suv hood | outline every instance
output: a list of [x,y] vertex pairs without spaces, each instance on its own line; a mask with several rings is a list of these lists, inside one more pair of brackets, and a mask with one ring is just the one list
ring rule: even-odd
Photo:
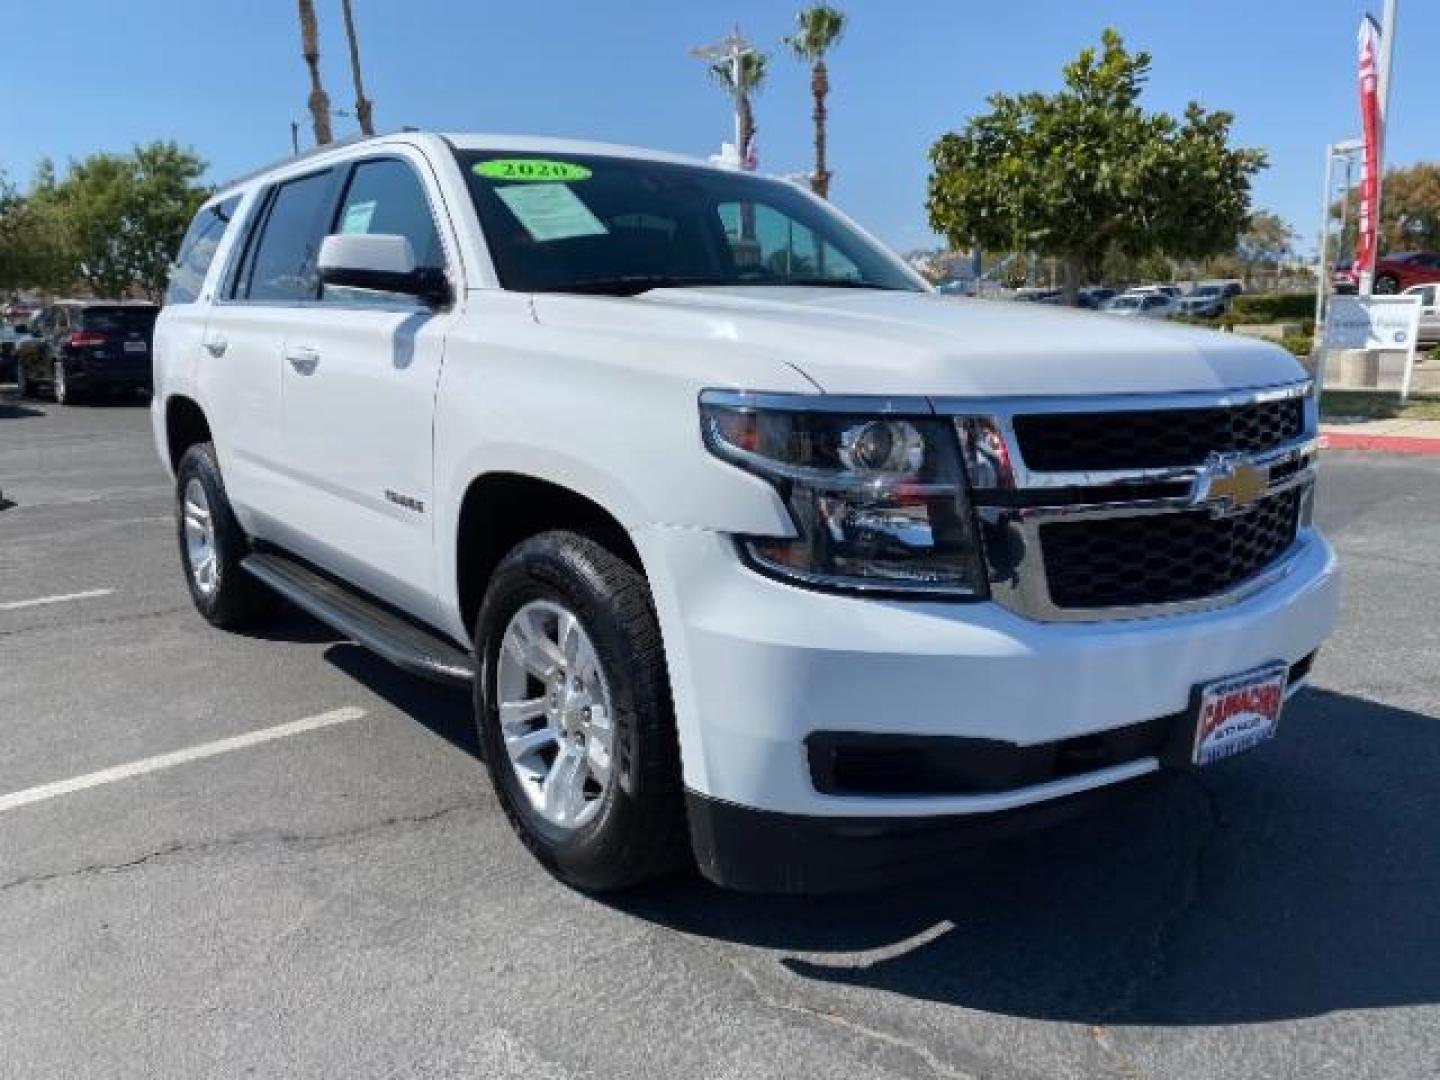
[[[1142,319],[1122,320],[1087,311],[1042,305],[953,298],[932,293],[789,287],[725,286],[656,290],[633,297],[598,297],[548,293],[534,296],[535,316],[541,324],[660,340],[691,353],[718,343],[790,365],[826,393],[946,396],[1054,396],[1223,390],[1294,382],[1305,373],[1288,351],[1256,339]],[[772,387],[741,385],[734,388],[764,390]]]

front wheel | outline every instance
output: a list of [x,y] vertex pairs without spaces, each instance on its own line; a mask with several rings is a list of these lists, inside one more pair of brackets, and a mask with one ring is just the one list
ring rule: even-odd
[[635,886],[674,871],[688,856],[678,750],[661,638],[648,586],[641,573],[594,540],[569,532],[551,532],[528,539],[511,551],[494,573],[477,621],[475,653],[483,661],[475,685],[476,717],[487,769],[499,801],[520,838],[542,864],[564,882],[586,890],[609,891]]
[[1399,281],[1395,276],[1388,274],[1382,274],[1374,281],[1374,293],[1382,295],[1391,295],[1399,292]]

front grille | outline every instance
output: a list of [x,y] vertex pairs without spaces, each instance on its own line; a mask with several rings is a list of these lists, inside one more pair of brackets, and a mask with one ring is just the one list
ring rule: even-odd
[[1014,430],[1023,462],[1036,471],[1082,471],[1202,465],[1212,452],[1259,453],[1300,437],[1305,427],[1303,397],[1252,403],[1238,406],[1122,412],[1033,414],[1014,417]]
[[1294,488],[1263,499],[1243,514],[1216,519],[1204,510],[1145,516],[1099,518],[1041,524],[1039,534],[1051,603],[1061,609],[1078,609],[1142,606],[1205,599],[1249,579],[1279,557],[1296,538],[1302,497],[1302,489]]

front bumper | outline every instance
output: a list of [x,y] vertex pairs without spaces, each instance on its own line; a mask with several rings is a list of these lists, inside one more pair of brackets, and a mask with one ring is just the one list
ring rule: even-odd
[[[1279,659],[1293,665],[1314,652],[1333,629],[1338,607],[1338,579],[1333,552],[1318,532],[1308,531],[1286,577],[1236,605],[1214,611],[1100,623],[1046,623],[1028,620],[993,603],[954,604],[869,600],[810,591],[765,578],[742,565],[728,536],[700,530],[651,526],[634,534],[655,594],[671,675],[686,787],[704,803],[806,818],[892,822],[1016,811],[1132,780],[1160,768],[1159,754],[1013,789],[963,794],[828,794],[816,789],[806,739],[817,732],[960,737],[1031,748],[1185,713],[1195,686]],[[733,861],[722,853],[711,860],[710,872],[727,878]],[[698,849],[705,849],[702,817],[691,818]],[[712,836],[734,837],[734,829],[711,829]]]

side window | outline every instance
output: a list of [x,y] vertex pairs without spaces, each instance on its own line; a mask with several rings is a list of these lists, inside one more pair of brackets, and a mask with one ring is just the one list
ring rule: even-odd
[[[342,234],[379,234],[404,236],[409,242],[418,268],[444,269],[444,252],[422,182],[409,164],[397,159],[380,159],[356,164],[339,207],[332,232]],[[413,298],[382,292],[345,287],[323,286],[322,299],[335,302],[356,303],[414,303]]]
[[812,231],[771,206],[761,203],[721,203],[717,209],[736,269],[742,276],[762,280],[768,278],[791,279],[857,280],[862,276],[856,264],[832,246],[818,240]]
[[409,240],[418,268],[444,268],[444,253],[429,202],[422,183],[412,167],[404,161],[392,159],[361,162],[354,168],[336,219],[334,232],[400,235]]
[[216,204],[201,209],[190,225],[181,243],[164,299],[165,304],[193,303],[198,297],[212,261],[240,200],[238,195]]
[[266,301],[316,300],[320,291],[316,265],[319,247],[329,210],[333,176],[327,171],[284,183],[275,192],[258,237],[254,238],[236,288],[237,298]]

